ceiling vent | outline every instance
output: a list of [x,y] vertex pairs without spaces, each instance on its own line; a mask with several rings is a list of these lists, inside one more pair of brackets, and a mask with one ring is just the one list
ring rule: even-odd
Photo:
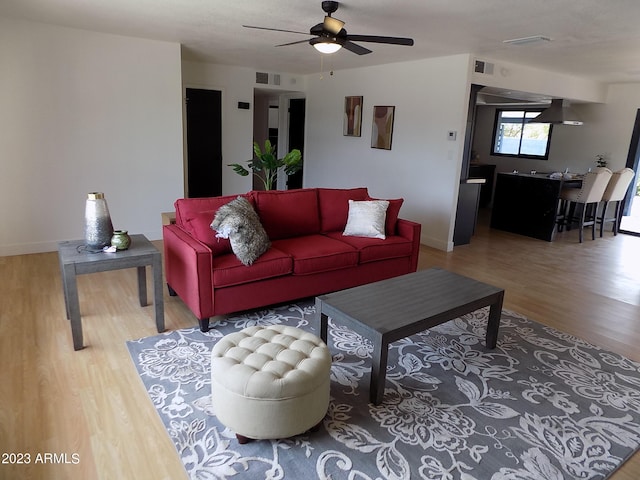
[[489,75],[493,75],[494,68],[494,64],[492,63],[487,62],[478,60],[475,60],[474,72],[477,73],[485,74]]
[[262,72],[256,72],[256,83],[259,84],[268,84],[268,73]]
[[263,84],[280,85],[281,79],[280,74],[269,74],[265,72],[256,72],[256,84]]

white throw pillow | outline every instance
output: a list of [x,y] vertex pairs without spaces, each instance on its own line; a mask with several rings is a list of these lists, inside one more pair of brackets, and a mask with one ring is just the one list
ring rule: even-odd
[[343,235],[348,236],[358,236],[385,239],[385,228],[386,212],[390,202],[385,200],[363,201],[359,201],[349,200],[349,209],[347,223]]

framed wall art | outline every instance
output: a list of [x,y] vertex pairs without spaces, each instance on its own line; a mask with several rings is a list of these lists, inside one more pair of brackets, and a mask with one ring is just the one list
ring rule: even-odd
[[344,112],[343,135],[348,136],[361,137],[362,112],[363,96],[346,96],[345,99]]
[[373,113],[371,147],[373,148],[389,150],[391,149],[395,106],[373,106]]

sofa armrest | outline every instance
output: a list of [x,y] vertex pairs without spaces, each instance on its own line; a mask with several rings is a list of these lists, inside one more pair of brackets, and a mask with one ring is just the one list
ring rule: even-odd
[[417,270],[418,259],[420,247],[421,229],[421,224],[408,220],[398,218],[396,225],[396,233],[400,236],[410,239],[412,242],[411,269],[412,273]]
[[210,248],[193,237],[178,225],[163,225],[163,235],[165,267],[165,274],[167,283],[180,297],[198,319],[208,318],[213,310],[213,294],[212,267],[213,255]]

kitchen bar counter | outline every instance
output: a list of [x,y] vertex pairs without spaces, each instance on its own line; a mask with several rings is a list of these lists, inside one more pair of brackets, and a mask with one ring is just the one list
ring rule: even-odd
[[579,178],[567,181],[562,179],[549,178],[549,174],[498,173],[496,182],[491,221],[491,227],[547,241],[553,241],[556,231],[556,218],[560,192],[563,186],[572,185],[579,187],[581,182]]

